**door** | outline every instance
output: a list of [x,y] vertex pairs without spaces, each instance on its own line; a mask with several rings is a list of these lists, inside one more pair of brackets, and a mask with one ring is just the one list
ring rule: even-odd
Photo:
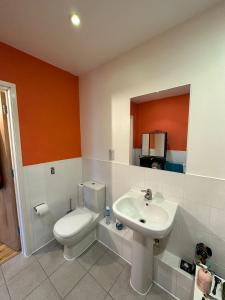
[[3,91],[0,91],[0,155],[0,242],[1,242],[7,245],[11,248],[17,251],[20,249],[20,240],[18,226],[18,218],[17,213],[15,191],[13,175],[12,166],[9,135],[7,117],[7,113],[6,98],[7,94]]

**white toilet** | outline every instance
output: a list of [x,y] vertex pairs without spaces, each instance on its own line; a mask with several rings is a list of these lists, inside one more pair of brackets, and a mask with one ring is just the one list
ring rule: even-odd
[[84,206],[80,207],[58,220],[54,226],[53,233],[57,241],[63,245],[64,245],[64,258],[67,260],[72,260],[81,255],[96,239],[96,226],[99,220],[104,217],[105,199],[105,185],[92,181],[88,181],[83,184],[83,198]]

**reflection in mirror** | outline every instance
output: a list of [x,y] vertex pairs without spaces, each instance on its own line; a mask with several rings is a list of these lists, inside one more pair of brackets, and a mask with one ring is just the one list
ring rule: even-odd
[[131,138],[130,145],[130,163],[137,166],[160,169],[176,172],[184,173],[186,168],[186,160],[187,140],[189,107],[190,89],[190,85],[183,86],[170,89],[137,97],[131,99],[131,105],[130,109],[131,119],[131,129],[130,134]]
[[167,147],[166,141],[167,133],[153,132],[151,132],[149,133],[150,137],[149,150],[149,154],[150,156],[154,156],[165,157],[166,153],[166,145]]
[[150,139],[148,132],[147,134],[143,133],[145,134],[142,134],[142,146],[141,155],[144,156],[149,155],[149,137]]

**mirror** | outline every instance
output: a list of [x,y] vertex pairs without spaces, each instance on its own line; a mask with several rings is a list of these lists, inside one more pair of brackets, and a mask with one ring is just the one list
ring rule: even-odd
[[184,173],[186,169],[187,136],[188,128],[189,103],[190,93],[190,85],[186,85],[184,86],[178,87],[158,92],[140,96],[131,99],[130,112],[131,124],[130,133],[130,163],[137,166],[160,169],[175,172]]

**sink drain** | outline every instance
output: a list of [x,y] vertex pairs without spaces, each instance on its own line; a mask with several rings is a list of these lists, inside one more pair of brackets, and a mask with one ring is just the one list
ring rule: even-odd
[[146,220],[142,219],[140,219],[138,220],[142,223],[146,223]]

